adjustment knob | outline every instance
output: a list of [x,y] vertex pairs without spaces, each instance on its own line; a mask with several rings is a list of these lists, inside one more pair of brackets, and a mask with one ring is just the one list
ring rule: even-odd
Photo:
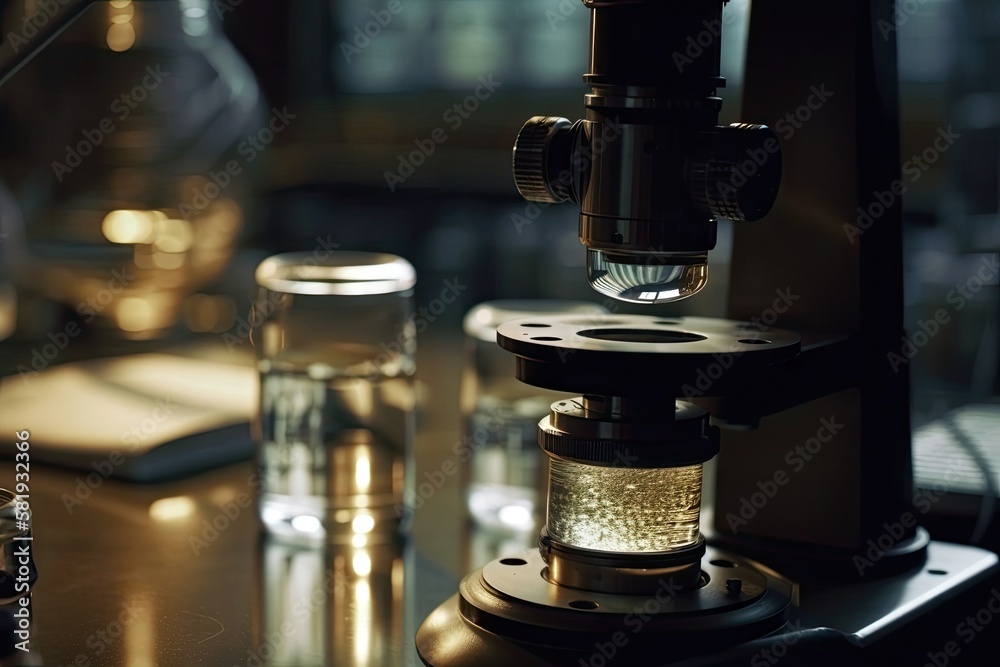
[[513,171],[515,184],[522,197],[531,202],[561,203],[574,198],[572,173],[569,169],[572,149],[573,123],[566,118],[535,116],[528,120],[518,133],[513,150]]
[[738,221],[755,221],[765,216],[770,210],[776,198],[780,184],[782,167],[780,144],[774,132],[765,125],[733,124],[707,133],[688,161],[687,177],[690,194],[699,207],[717,217]]

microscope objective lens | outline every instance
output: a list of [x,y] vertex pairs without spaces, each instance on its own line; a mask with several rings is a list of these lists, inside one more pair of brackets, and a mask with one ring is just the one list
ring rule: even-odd
[[612,255],[597,250],[587,249],[587,273],[590,284],[598,292],[623,301],[648,304],[666,303],[686,298],[700,291],[707,282],[708,270],[706,257],[694,258],[688,255],[654,254],[638,256]]

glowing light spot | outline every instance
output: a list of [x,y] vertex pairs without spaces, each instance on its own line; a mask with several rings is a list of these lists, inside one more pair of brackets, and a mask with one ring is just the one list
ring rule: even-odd
[[152,236],[154,227],[155,216],[146,211],[122,210],[116,210],[108,213],[102,223],[102,232],[107,239],[114,243],[131,244],[148,242]]
[[196,511],[196,504],[190,497],[185,496],[172,497],[164,498],[154,501],[150,506],[148,511],[151,518],[157,521],[165,522],[183,519],[191,516]]
[[363,552],[359,552],[354,555],[352,562],[352,568],[356,575],[363,577],[365,577],[369,575],[371,571],[371,560],[367,553]]
[[151,328],[157,317],[154,307],[147,299],[136,297],[123,297],[118,303],[116,310],[116,318],[118,325],[123,331],[132,332],[138,332],[145,331]]
[[370,463],[367,457],[361,457],[356,461],[355,472],[355,482],[359,491],[363,492],[367,492],[369,488],[371,479]]
[[320,520],[316,517],[308,515],[300,515],[292,518],[290,522],[292,527],[298,531],[311,534],[319,532],[322,528]]
[[133,46],[136,38],[136,33],[130,21],[126,23],[112,23],[108,30],[107,37],[107,45],[113,51],[118,52],[122,52],[127,50]]
[[532,519],[530,511],[525,507],[517,505],[507,505],[499,509],[497,514],[498,518],[503,524],[513,527],[523,527],[531,523]]
[[374,518],[368,515],[357,515],[352,522],[352,528],[355,534],[362,534],[371,532],[375,525]]
[[283,518],[282,513],[278,510],[272,507],[267,507],[263,510],[262,517],[263,521],[268,524],[276,524],[281,522]]

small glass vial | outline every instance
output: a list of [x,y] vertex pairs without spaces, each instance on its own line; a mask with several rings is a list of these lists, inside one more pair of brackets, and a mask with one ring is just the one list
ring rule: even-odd
[[534,315],[577,314],[599,325],[609,315],[600,305],[583,302],[552,300],[501,300],[482,303],[472,308],[465,317],[466,351],[460,398],[464,424],[464,434],[473,453],[465,468],[465,497],[470,517],[478,528],[504,533],[523,533],[533,540],[544,520],[544,503],[547,473],[547,458],[537,445],[538,421],[547,415],[551,404],[568,395],[523,384],[514,375],[512,357],[496,344],[496,328],[505,321]]

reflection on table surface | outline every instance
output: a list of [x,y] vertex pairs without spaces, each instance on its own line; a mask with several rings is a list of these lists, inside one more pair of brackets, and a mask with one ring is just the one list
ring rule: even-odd
[[64,496],[75,497],[78,472],[42,469],[36,476],[36,560],[42,574],[33,596],[33,654],[43,661],[22,664],[160,666],[203,664],[291,667],[318,665],[419,665],[412,641],[418,625],[436,605],[456,591],[458,575],[498,557],[531,548],[535,534],[491,534],[459,519],[455,524],[460,570],[447,569],[430,558],[419,537],[385,543],[309,546],[275,539],[259,532],[247,486],[255,470],[248,463],[161,488],[172,493],[185,486],[186,493],[162,496],[150,488],[105,480],[73,508],[68,522]]
[[401,544],[386,544],[357,547],[349,545],[322,549],[297,547],[265,539],[261,543],[257,574],[259,588],[255,606],[255,648],[247,654],[265,664],[312,665],[339,664],[357,666],[394,664],[405,650],[404,562]]
[[[418,625],[439,603],[456,592],[460,575],[500,553],[531,544],[535,536],[482,537],[466,520],[459,475],[448,478],[414,513],[410,539],[396,543],[365,542],[317,547],[277,541],[261,534],[252,498],[258,471],[249,461],[189,478],[155,485],[136,485],[78,471],[39,466],[31,468],[35,558],[40,575],[32,596],[33,623],[30,656],[55,666],[145,667],[259,665],[287,667],[313,665],[420,665],[412,643]],[[417,437],[417,472],[439,469],[458,440],[461,423],[457,408],[459,359],[447,354],[453,343],[427,341],[422,352],[436,364],[431,397]]]
[[255,470],[248,463],[166,486],[144,487],[105,480],[68,515],[63,496],[74,497],[78,472],[39,469],[35,474],[35,557],[41,575],[33,593],[32,651],[48,665],[152,666],[193,665],[305,666],[310,665],[419,665],[411,644],[417,625],[436,603],[455,592],[457,577],[420,551],[420,538],[389,544],[312,546],[287,544],[260,534],[248,483]]

